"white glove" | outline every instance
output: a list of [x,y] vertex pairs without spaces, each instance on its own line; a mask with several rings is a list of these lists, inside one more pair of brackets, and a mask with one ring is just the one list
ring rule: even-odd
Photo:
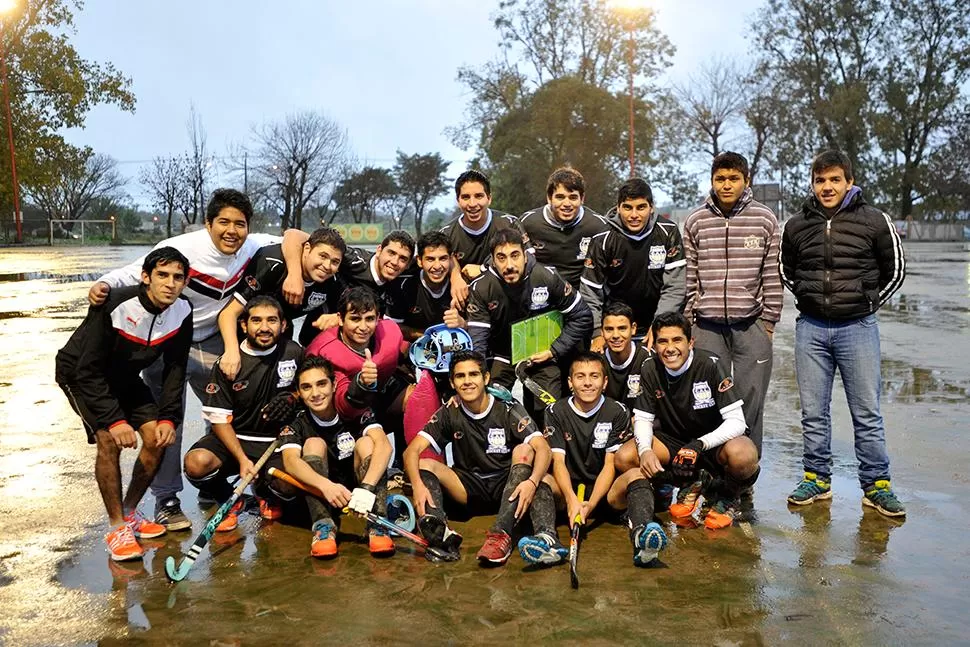
[[348,506],[352,512],[362,515],[372,511],[376,500],[376,494],[360,487],[357,487],[352,491],[352,495],[350,500]]

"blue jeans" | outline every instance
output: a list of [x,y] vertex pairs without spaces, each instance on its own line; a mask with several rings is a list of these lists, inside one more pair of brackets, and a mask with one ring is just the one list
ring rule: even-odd
[[832,433],[831,410],[832,390],[836,368],[841,375],[854,428],[855,451],[859,464],[859,480],[864,489],[878,480],[889,479],[889,459],[886,447],[883,418],[880,413],[881,374],[880,367],[880,342],[878,324],[875,314],[847,322],[829,322],[800,315],[796,322],[795,352],[796,372],[802,408],[803,450],[804,471],[815,473],[827,479],[831,477],[831,439]]

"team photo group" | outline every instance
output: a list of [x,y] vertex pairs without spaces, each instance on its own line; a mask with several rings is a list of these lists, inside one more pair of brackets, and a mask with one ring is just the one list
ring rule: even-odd
[[[57,355],[55,376],[96,451],[95,478],[108,515],[107,549],[112,560],[143,559],[142,539],[193,529],[178,497],[186,482],[197,489],[200,504],[211,505],[206,525],[179,564],[168,558],[168,577],[180,580],[215,533],[235,532],[244,511],[305,527],[311,557],[337,558],[340,517],[354,514],[366,522],[368,551],[377,558],[394,555],[396,537],[406,538],[431,561],[455,562],[470,545],[482,566],[502,566],[515,551],[531,566],[574,565],[581,534],[588,521],[606,522],[593,532],[627,532],[636,567],[661,566],[668,538],[657,512],[692,532],[725,532],[744,519],[761,469],[765,399],[773,367],[773,336],[789,289],[797,307],[793,350],[800,399],[804,472],[782,505],[804,506],[832,498],[832,394],[838,371],[851,415],[862,505],[894,518],[906,513],[893,491],[880,402],[880,341],[876,312],[900,287],[906,274],[902,243],[891,218],[866,202],[845,153],[825,150],[804,165],[809,188],[802,208],[781,227],[773,211],[753,199],[748,161],[735,152],[714,157],[707,199],[679,225],[657,212],[649,182],[634,177],[616,188],[616,202],[598,214],[584,204],[586,186],[580,171],[565,166],[550,173],[543,204],[519,217],[493,210],[489,177],[473,169],[460,174],[454,186],[459,215],[443,228],[414,237],[404,231],[391,231],[373,251],[348,246],[335,229],[287,230],[281,237],[249,232],[254,209],[245,193],[232,189],[215,190],[205,212],[205,228],[162,241],[147,255],[98,279],[90,288],[88,315]],[[199,398],[206,431],[193,444],[182,442],[187,397]],[[495,517],[484,537],[463,537],[452,524],[478,516]],[[137,450],[130,481],[123,487],[121,455],[128,448]]]

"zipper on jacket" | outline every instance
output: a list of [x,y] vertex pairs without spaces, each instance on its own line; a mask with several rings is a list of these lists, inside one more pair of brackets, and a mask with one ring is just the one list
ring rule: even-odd
[[149,329],[146,342],[146,348],[151,346],[152,335],[157,319],[158,315],[153,314],[151,323]]
[[826,316],[830,315],[831,285],[831,275],[833,262],[831,236],[831,216],[826,221],[824,240],[824,254],[825,258],[823,284],[824,303],[826,310]]
[[723,292],[724,306],[724,323],[729,324],[730,323],[728,315],[728,296],[727,292],[728,288],[728,262],[729,240],[729,229],[730,221],[727,217],[725,220],[725,240],[724,244],[725,256]]

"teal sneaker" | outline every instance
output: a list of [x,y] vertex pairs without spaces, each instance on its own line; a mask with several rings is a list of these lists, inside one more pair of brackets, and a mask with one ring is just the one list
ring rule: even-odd
[[651,566],[653,561],[657,559],[660,553],[667,545],[668,539],[661,526],[654,521],[633,530],[632,535],[634,552],[633,561],[635,566],[643,568]]
[[803,479],[792,493],[787,498],[788,503],[796,505],[807,505],[819,500],[832,499],[831,482],[818,477],[815,473],[805,471]]
[[557,537],[552,536],[547,533],[540,533],[533,536],[526,536],[521,538],[518,544],[518,548],[522,558],[527,564],[549,566],[563,563],[567,558],[570,552],[560,542]]
[[906,515],[905,508],[892,491],[889,480],[878,480],[870,488],[866,490],[862,502],[864,505],[875,508],[880,513],[889,517],[901,517]]

